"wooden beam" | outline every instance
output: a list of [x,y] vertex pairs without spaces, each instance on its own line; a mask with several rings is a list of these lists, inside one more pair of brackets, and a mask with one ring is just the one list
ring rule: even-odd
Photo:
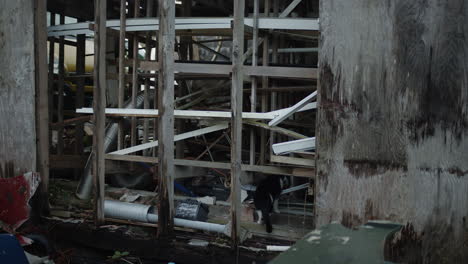
[[49,167],[49,130],[48,126],[49,122],[48,101],[49,100],[48,93],[47,56],[47,19],[46,0],[37,0],[35,3],[35,26],[34,30],[35,34],[35,84],[37,97],[36,98],[36,106],[37,146],[37,170],[40,174],[41,178],[41,185],[39,191],[40,196],[39,201],[39,213],[48,213],[49,210],[48,205]]
[[282,122],[283,121],[296,112],[303,108],[311,101],[316,98],[317,92],[318,91],[315,91],[305,98],[300,101],[293,106],[289,108],[288,107],[288,111],[286,111],[277,116],[276,118],[269,122],[270,127],[271,126],[275,126]]
[[302,139],[291,141],[274,144],[272,146],[273,152],[276,154],[283,154],[296,151],[301,151],[315,149],[315,137],[311,137],[311,138]]
[[[244,69],[243,74],[250,76],[263,76],[299,79],[316,79],[318,75],[317,68],[291,67],[267,66],[243,66]],[[225,64],[205,63],[175,63],[174,68],[175,72],[189,74],[207,74],[227,76],[232,73],[232,65]],[[140,66],[142,70],[147,70],[159,71],[159,67],[156,61],[141,61]]]
[[158,74],[158,104],[160,117],[158,121],[158,137],[160,144],[158,151],[158,155],[160,162],[158,167],[159,181],[159,204],[158,213],[159,217],[158,222],[158,237],[165,237],[172,235],[174,226],[174,161],[174,58],[175,26],[175,0],[159,0],[159,40],[158,44],[159,62],[159,68],[161,69]]
[[[252,47],[252,66],[257,66],[258,36],[258,27],[259,5],[259,0],[254,0],[253,30]],[[257,79],[254,75],[251,78],[251,112],[257,112]],[[256,149],[256,138],[254,129],[250,129],[250,152],[249,157],[250,165],[255,165]],[[241,60],[244,61],[244,59]]]
[[[192,110],[174,110],[174,118],[197,119],[210,119],[214,118],[229,119],[231,118],[231,112],[221,111],[214,111]],[[126,109],[110,108],[106,108],[105,111],[107,116],[123,117],[128,116],[132,116],[152,118],[159,117],[161,116],[159,110],[145,109]],[[241,114],[244,119],[267,120],[271,120],[279,114],[275,111],[276,112],[257,113],[245,112]],[[93,114],[93,109],[89,108],[76,109],[76,113],[85,114]]]
[[272,162],[288,164],[295,165],[311,167],[315,167],[315,160],[313,159],[295,158],[296,157],[283,156],[271,155],[270,157],[270,161]]
[[[273,87],[269,87],[265,89],[263,88],[257,88],[257,92],[261,93],[280,92],[290,93],[299,92],[312,92],[316,90],[316,86],[315,85],[312,85],[308,86],[289,86]],[[244,89],[244,92],[250,92],[250,89]]]
[[[138,75],[139,47],[138,35],[133,37],[133,56],[132,79],[132,107],[136,109],[136,100],[139,87]],[[137,122],[136,117],[131,117],[131,146],[135,146],[138,137],[137,133]],[[134,0],[134,18],[139,18],[140,8],[140,0]]]
[[[55,88],[54,87],[54,74],[55,56],[54,58],[55,50],[55,39],[53,40],[49,40],[49,48],[48,69],[48,84],[49,110],[49,118],[50,122],[53,122],[54,120],[53,116],[55,107],[54,106],[54,99],[53,97]],[[55,25],[55,21],[56,15],[55,13],[51,13],[50,16],[50,25]],[[49,141],[51,137],[51,131],[49,131]]]
[[284,18],[288,16],[297,6],[302,0],[293,0],[284,10],[279,16],[280,18]]
[[279,127],[271,127],[264,123],[256,121],[250,120],[246,120],[242,123],[249,125],[265,129],[277,132],[286,136],[298,139],[302,139],[307,138],[307,136],[300,134],[294,131]]
[[[312,173],[316,170],[310,169],[300,168],[296,168],[288,166],[287,167],[262,165],[256,165],[242,164],[241,167],[242,171],[246,171],[255,172],[273,175],[280,175],[312,178],[316,175]],[[226,162],[220,162],[202,161],[196,160],[178,159],[174,159],[174,165],[179,166],[185,166],[228,170],[231,168],[231,164]],[[150,157],[131,155],[122,155],[108,154],[104,157],[108,160],[149,163],[150,164],[158,164],[160,160],[156,157]]]
[[243,80],[243,65],[244,39],[244,22],[245,0],[234,1],[233,30],[232,57],[232,79],[231,102],[231,110],[232,114],[231,123],[231,202],[231,237],[235,250],[241,242],[240,237],[240,216],[241,212],[240,208],[241,204],[240,193],[240,179],[242,171],[242,112]]
[[106,0],[96,0],[95,9],[95,30],[94,47],[96,55],[94,61],[94,94],[93,103],[95,130],[93,134],[93,175],[95,195],[95,221],[96,225],[104,224],[104,204],[105,166],[104,158],[105,152],[104,148],[105,132],[105,117],[106,95],[106,26],[105,24],[107,12],[107,7]]
[[[61,36],[59,40],[59,51],[58,74],[58,78],[57,111],[57,122],[59,123],[63,122],[64,114],[64,84],[65,86],[64,78],[65,74],[64,63],[65,50],[64,49],[64,36]],[[64,146],[63,135],[63,129],[58,129],[57,144],[57,154],[62,154]],[[60,24],[65,24],[65,16],[60,14]]]
[[[85,74],[86,46],[86,36],[80,33],[77,37],[76,45],[77,43],[76,54],[76,74],[81,75]],[[80,155],[83,153],[84,145],[83,139],[84,135],[84,122],[78,122],[76,127],[75,134],[75,154]],[[78,78],[76,81],[76,107],[79,108],[84,106],[85,94],[85,78]],[[82,118],[85,120],[89,120],[90,116],[84,116],[80,118]],[[70,119],[65,121],[71,121]],[[78,174],[78,172],[75,173]]]
[[[125,82],[125,42],[126,38],[125,34],[126,16],[126,0],[120,0],[120,24],[124,26],[120,28],[119,41],[119,56],[118,61],[119,65],[118,78],[119,85],[118,90],[118,108],[124,108],[125,87],[126,83]],[[124,141],[124,125],[123,120],[119,122],[118,135],[117,145],[117,149],[122,149]]]
[[65,120],[63,122],[59,123],[54,123],[50,124],[50,128],[53,129],[57,129],[62,128],[65,126],[72,125],[76,125],[81,124],[90,120],[91,118],[91,116],[81,116],[77,117]]
[[[151,58],[151,49],[152,49],[151,45],[152,39],[151,40],[152,33],[151,31],[147,31],[145,37],[145,60],[150,60]],[[145,78],[144,83],[144,99],[143,108],[145,109],[149,109],[150,107],[149,95],[150,85],[150,78]],[[143,143],[147,143],[149,140],[149,120],[146,119],[142,122],[144,122],[143,127],[144,127],[143,132]],[[151,17],[153,12],[153,7],[154,1],[152,0],[147,0],[146,7],[146,17]],[[149,153],[148,152],[147,150],[145,154]]]
[[[266,135],[266,131],[261,129],[260,134],[260,163],[261,165],[265,164],[266,160],[266,154],[267,150],[266,149],[267,144]],[[269,34],[265,34],[263,40],[263,44],[262,65],[265,67],[269,65]],[[263,93],[261,96],[261,112],[267,112],[268,101],[267,100],[267,93]],[[268,18],[270,11],[270,0],[264,0],[264,16]],[[269,86],[269,80],[268,76],[262,76],[262,88],[266,90]]]
[[[180,134],[174,136],[174,142],[180,141],[186,139],[194,137],[199,136],[221,130],[225,129],[229,126],[226,124],[219,124],[213,126],[200,129]],[[124,155],[144,150],[151,148],[158,147],[159,145],[159,140],[155,140],[155,141],[134,146],[129,148],[123,149],[109,153],[111,154]]]
[[[269,32],[272,37],[272,44],[271,63],[273,64],[277,64],[278,62],[278,53],[279,39],[279,35],[274,32],[271,29]],[[271,92],[270,95],[270,110],[272,111],[277,110],[277,105],[278,101],[277,94],[276,92]],[[273,17],[278,17],[279,5],[279,0],[274,0],[273,3]],[[269,141],[269,146],[271,150],[272,143],[273,145],[276,141],[276,135],[274,131],[270,130]],[[271,80],[272,86],[275,87],[277,86],[277,81],[275,80]]]

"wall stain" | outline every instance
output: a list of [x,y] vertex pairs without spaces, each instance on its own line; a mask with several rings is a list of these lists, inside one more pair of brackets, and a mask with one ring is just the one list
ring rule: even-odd
[[384,249],[384,255],[386,261],[390,261],[396,263],[407,263],[416,264],[423,263],[422,252],[422,235],[417,233],[411,223],[408,223],[398,231],[387,238],[385,242]]
[[387,161],[383,160],[378,161],[376,160],[344,160],[343,164],[347,167],[351,175],[357,178],[365,177],[369,177],[377,175],[380,175],[389,171],[398,171],[407,172],[408,170],[407,164],[401,164]]
[[426,45],[423,39],[423,34],[429,30],[424,24],[425,13],[428,5],[426,0],[418,1],[400,1],[397,5],[395,15],[396,54],[398,65],[397,70],[398,86],[402,95],[406,95],[419,106],[416,114],[407,120],[406,125],[410,133],[409,139],[414,143],[418,143],[428,137],[434,136],[436,128],[440,128],[444,131],[449,131],[457,141],[461,141],[468,128],[468,118],[465,108],[468,98],[462,98],[463,90],[468,84],[464,83],[465,77],[466,46],[468,45],[463,27],[468,21],[464,13],[466,3],[462,0],[456,0],[446,1],[446,4],[441,4],[440,26],[437,32],[437,38],[432,45]]
[[460,178],[468,175],[468,170],[462,170],[462,169],[458,167],[442,168],[433,168],[425,167],[421,167],[418,169],[426,172],[435,173],[436,173],[439,175],[442,173],[448,173],[454,175],[455,175]]
[[354,214],[350,211],[344,210],[342,213],[342,217],[341,224],[346,227],[352,229],[357,229],[357,225],[358,226],[363,224],[362,218],[361,220],[359,216],[360,215]]

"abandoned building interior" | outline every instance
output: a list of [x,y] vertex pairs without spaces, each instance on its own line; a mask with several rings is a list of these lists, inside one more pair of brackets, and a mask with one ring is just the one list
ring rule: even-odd
[[[468,51],[468,5],[462,0],[423,0],[419,1],[313,0],[0,0],[0,180],[0,225],[0,230],[18,235],[39,232],[57,245],[54,254],[47,250],[55,263],[230,263],[383,263],[463,263],[468,260]],[[341,245],[351,245],[355,259],[314,242],[337,230],[351,235],[330,239]],[[319,256],[325,252],[334,255],[308,259],[307,254]]]

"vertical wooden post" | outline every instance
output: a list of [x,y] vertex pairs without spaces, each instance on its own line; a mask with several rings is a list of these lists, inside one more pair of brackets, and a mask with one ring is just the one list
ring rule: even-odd
[[[120,20],[119,43],[119,60],[118,58],[119,68],[118,76],[119,80],[118,97],[118,108],[123,108],[124,104],[125,88],[126,83],[125,80],[125,68],[124,64],[125,54],[125,42],[126,36],[125,38],[126,26],[126,0],[120,0]],[[117,146],[119,150],[123,148],[124,138],[124,125],[123,120],[119,122],[118,138],[118,142]]]
[[231,193],[231,218],[232,224],[231,235],[234,248],[240,243],[240,238],[239,234],[240,228],[240,181],[242,158],[242,108],[243,86],[243,63],[244,41],[244,14],[245,0],[239,0],[234,2],[234,11],[232,61],[232,78],[231,101],[231,110],[232,114],[231,123]]
[[[155,85],[153,103],[153,108],[155,109],[159,109],[158,99],[159,81],[159,72],[156,72],[154,78],[155,76]],[[158,137],[158,126],[159,120],[160,119],[156,118],[153,121],[153,135],[155,139]],[[157,17],[159,17],[160,10],[159,5],[159,0],[154,0],[155,2],[154,7],[153,7]],[[155,60],[159,62],[159,45],[155,50]],[[158,148],[156,147],[154,148],[153,149],[153,157],[156,157],[158,153]],[[156,32],[155,37],[156,41],[159,41],[159,32],[160,31]],[[158,177],[158,172],[155,167],[154,174],[154,178]]]
[[[54,77],[54,67],[55,59],[54,55],[55,51],[55,38],[53,37],[49,39],[49,48],[48,69],[48,83],[49,89],[48,93],[49,101],[49,118],[52,123],[54,120],[53,116],[55,107],[54,106],[54,89],[55,91],[54,84],[55,84]],[[55,25],[56,15],[55,13],[51,13],[50,16],[50,24],[51,26]],[[51,131],[49,131],[49,141],[51,138]]]
[[158,44],[159,54],[159,63],[160,69],[158,75],[158,107],[159,111],[158,132],[159,145],[158,149],[159,167],[158,166],[159,182],[159,202],[158,237],[166,237],[172,234],[174,223],[174,161],[174,54],[175,32],[175,0],[159,0],[159,40]]
[[[57,98],[58,96],[57,111],[57,122],[59,123],[63,122],[64,114],[64,98],[63,94],[64,90],[64,77],[65,73],[64,66],[64,46],[65,41],[64,36],[60,36],[59,41],[59,55],[58,72],[59,76],[58,77],[58,93]],[[59,127],[57,135],[57,154],[59,155],[63,154],[64,143],[63,140],[63,127]],[[65,16],[60,14],[60,24],[65,24]]]
[[[253,28],[252,51],[252,66],[257,66],[258,36],[258,26],[259,4],[259,0],[254,0]],[[252,83],[251,84],[251,112],[256,112],[257,98],[257,80],[255,76],[252,76],[251,79]],[[250,164],[255,165],[256,150],[255,145],[256,145],[255,136],[255,131],[252,126],[250,133]]]
[[[266,138],[266,132],[263,128],[260,133],[260,141],[261,139],[260,146],[260,164],[264,164],[266,160],[266,147],[265,147],[267,143]],[[262,65],[267,67],[269,63],[269,37],[268,33],[265,33],[263,44]],[[267,112],[268,103],[267,98],[267,93],[263,93],[261,97],[261,108],[262,112]],[[264,7],[264,13],[267,18],[269,16],[270,8],[270,0],[265,0]],[[263,76],[262,79],[262,87],[264,91],[269,88],[269,80],[267,76]]]
[[104,222],[104,187],[105,181],[104,145],[105,127],[106,87],[106,19],[107,9],[106,0],[95,0],[95,23],[94,48],[95,52],[94,65],[94,96],[93,101],[94,121],[95,127],[93,135],[93,174],[95,194],[95,223],[98,225]]
[[37,147],[37,169],[40,174],[42,180],[41,185],[39,201],[40,205],[38,209],[40,213],[44,212],[48,213],[48,196],[49,174],[49,124],[48,99],[47,52],[47,17],[46,0],[37,0],[35,8],[35,70],[36,100],[36,105]]
[[[144,109],[149,109],[150,105],[149,98],[150,82],[150,78],[145,78],[144,93]],[[146,39],[145,46],[145,60],[149,61],[151,58],[151,51],[152,49],[151,44],[151,40],[152,34],[148,31],[145,38]],[[143,143],[147,143],[148,141],[149,135],[149,121],[146,117],[144,120],[144,124]],[[146,17],[151,17],[153,10],[153,1],[147,0],[146,11]],[[143,153],[144,156],[146,156],[149,150],[145,150]]]
[[[76,55],[76,75],[85,75],[86,41],[86,34],[81,34],[77,35],[77,39],[76,46],[77,44]],[[84,123],[80,123],[76,125],[75,140],[75,153],[78,155],[82,155],[84,146],[83,144],[84,130]],[[84,107],[84,94],[85,78],[81,77],[77,80],[76,103],[76,108]]]
[[[134,32],[135,34],[133,40],[133,65],[132,94],[132,107],[135,108],[136,106],[136,100],[139,86],[138,77],[138,53],[139,49],[138,45],[139,41],[138,36],[138,32]],[[137,129],[137,121],[136,117],[132,117],[131,122],[131,146],[135,146],[137,141],[138,136]],[[140,9],[140,0],[135,0],[134,11],[134,16],[135,18],[139,17]]]
[[[278,62],[278,36],[279,35],[274,32],[272,32],[273,39],[272,44],[272,60],[271,60],[273,64],[277,64]],[[270,95],[271,97],[270,106],[270,110],[273,111],[277,109],[277,93],[273,91]],[[273,5],[273,17],[278,17],[279,13],[279,0],[274,0]],[[269,149],[271,150],[271,146],[276,142],[275,134],[277,134],[273,131],[270,131]],[[277,86],[275,80],[272,81],[272,86],[273,88]]]
[[[180,42],[178,48],[179,60],[190,60],[190,47],[192,47],[192,36],[180,36]],[[192,0],[182,0],[182,6],[181,15],[184,17],[191,17]],[[185,141],[177,141],[176,144],[175,154],[177,159],[181,159],[184,158],[184,152],[186,148]],[[179,82],[179,86],[178,87],[176,96],[181,97],[186,96],[188,89],[188,84],[186,80],[184,80]],[[183,133],[185,126],[185,120],[181,119],[176,119],[175,124],[177,133]]]

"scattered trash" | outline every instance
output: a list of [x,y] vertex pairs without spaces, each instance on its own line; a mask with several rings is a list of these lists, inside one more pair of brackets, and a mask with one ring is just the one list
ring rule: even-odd
[[[29,217],[30,208],[28,203],[31,197],[32,197],[39,185],[40,179],[39,174],[34,172],[29,172],[22,175],[10,178],[0,178],[0,228],[9,233],[15,234],[15,230],[25,222]],[[28,245],[33,242],[29,239],[18,235],[17,237],[21,245]]]
[[188,199],[178,203],[178,204],[175,211],[175,217],[178,218],[196,221],[205,221],[208,219],[208,215],[209,211],[208,206],[199,202],[195,200]]
[[215,205],[216,203],[216,197],[204,196],[206,197],[201,197],[197,198],[197,201],[204,204],[211,205]]
[[127,202],[134,202],[140,198],[142,196],[139,194],[132,194],[126,193],[122,195],[119,199],[120,201]]
[[29,263],[30,264],[52,264],[55,263],[51,260],[50,260],[48,256],[44,257],[39,257],[31,254],[25,251],[26,252],[24,252]]

